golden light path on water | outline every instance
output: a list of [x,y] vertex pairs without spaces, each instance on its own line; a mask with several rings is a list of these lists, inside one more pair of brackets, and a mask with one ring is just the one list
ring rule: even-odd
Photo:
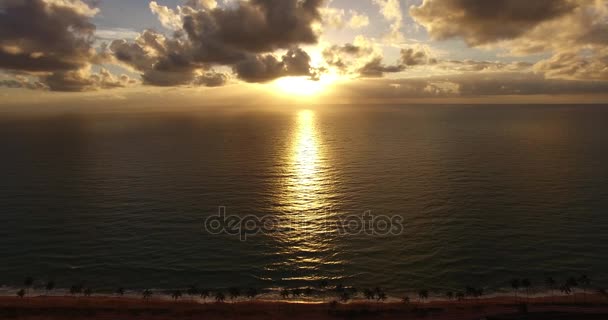
[[282,280],[304,280],[311,281],[321,279],[319,271],[329,264],[340,264],[333,258],[332,229],[327,222],[331,212],[332,179],[320,130],[318,126],[316,112],[309,110],[302,110],[297,113],[292,134],[290,150],[286,160],[287,168],[287,177],[282,185],[281,198],[283,213],[283,228],[287,230],[277,235],[278,239],[282,245],[281,255],[283,259],[280,268],[290,268],[290,277]]

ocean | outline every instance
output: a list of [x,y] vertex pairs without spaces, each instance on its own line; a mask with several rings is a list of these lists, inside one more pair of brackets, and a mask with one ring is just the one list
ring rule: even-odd
[[[33,115],[1,114],[0,121],[0,284],[6,293],[23,285],[26,276],[34,277],[38,286],[52,279],[63,289],[82,282],[100,292],[113,292],[116,288],[169,290],[193,285],[212,289],[255,288],[272,291],[287,288],[317,287],[322,281],[360,288],[380,287],[395,296],[427,288],[434,294],[475,285],[490,294],[508,291],[512,278],[530,278],[536,290],[543,290],[547,275],[563,283],[567,277],[588,274],[594,286],[608,287],[608,105],[418,105],[414,106],[282,106],[260,109],[231,107],[215,110],[134,110],[100,112],[78,111]],[[210,230],[210,218],[221,216],[238,224]],[[377,223],[359,225],[356,219],[371,219]],[[273,225],[260,230],[267,221]]]

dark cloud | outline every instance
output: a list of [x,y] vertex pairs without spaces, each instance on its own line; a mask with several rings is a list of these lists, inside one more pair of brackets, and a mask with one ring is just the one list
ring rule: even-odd
[[539,72],[549,78],[554,78],[588,80],[608,80],[608,49],[595,52],[593,54],[584,56],[572,51],[559,53],[548,59],[538,62],[534,67],[535,71]]
[[434,58],[430,57],[426,51],[420,50],[416,50],[413,48],[401,49],[401,64],[405,66],[412,66],[423,65],[434,64],[438,61]]
[[226,84],[228,80],[228,78],[225,74],[211,71],[203,74],[197,77],[194,82],[195,85],[210,87],[217,87],[222,86]]
[[13,70],[40,71],[73,70],[87,65],[93,58],[95,53],[92,49],[93,38],[95,27],[89,20],[88,12],[84,12],[76,6],[66,6],[40,0],[0,0],[0,68]]
[[313,76],[310,65],[310,57],[306,52],[298,48],[290,49],[280,60],[273,55],[252,55],[236,64],[233,69],[237,76],[241,79],[248,82],[267,82],[277,78],[288,76]]
[[[413,66],[435,64],[437,61],[429,55],[429,53],[421,48],[405,48],[401,50],[399,59],[394,65],[388,65],[384,64],[382,56],[366,41],[361,41],[363,44],[355,44],[347,43],[343,45],[334,45],[327,48],[323,51],[323,56],[326,63],[330,66],[336,67],[343,73],[355,73],[363,77],[381,77],[386,73],[394,73],[401,72],[408,68]],[[350,71],[355,68],[354,72]]]
[[382,63],[382,58],[378,57],[372,60],[364,65],[359,71],[360,76],[365,77],[382,77],[386,73],[393,73],[400,72],[405,70],[405,65],[401,64],[391,65],[386,65]]
[[[235,6],[215,7],[212,1],[191,1],[177,12],[154,3],[154,9],[162,21],[173,24],[176,19],[181,19],[183,28],[176,30],[175,35],[170,38],[150,30],[144,32],[134,41],[116,40],[110,45],[110,49],[117,60],[141,73],[144,84],[163,86],[182,85],[217,85],[226,83],[216,76],[209,79],[197,75],[201,71],[217,65],[230,67],[240,79],[250,82],[267,82],[282,76],[295,75],[312,76],[309,55],[296,46],[303,44],[312,44],[317,42],[317,35],[313,28],[313,23],[320,20],[319,8],[324,0],[253,0],[238,2]],[[278,49],[287,49],[288,53],[279,59],[270,53]]]
[[592,0],[462,0],[425,0],[420,6],[411,8],[410,13],[416,22],[424,26],[434,39],[445,39],[457,37],[462,37],[469,45],[479,45],[516,38],[524,34],[543,22],[551,20],[572,12],[583,3],[592,3]]
[[317,42],[317,35],[314,30],[312,24],[320,20],[321,16],[319,10],[324,0],[252,0],[247,2],[239,2],[237,7],[218,8],[211,10],[197,10],[184,17],[184,30],[193,44],[199,52],[207,54],[200,57],[210,59],[203,62],[217,62],[213,58],[216,51],[224,55],[232,50],[238,57],[238,52],[261,53],[273,51],[279,49],[286,49],[299,44],[313,44]]
[[[116,80],[106,69],[97,74],[89,74],[90,65],[102,62],[103,58],[93,47],[95,27],[90,20],[98,10],[79,0],[0,0],[0,68],[7,70],[18,77],[10,83],[10,87],[17,87],[33,89],[49,89],[55,91],[80,91],[125,86],[129,81]],[[19,74],[38,77],[40,81],[29,81]]]
[[604,81],[591,82],[587,81],[552,79],[545,79],[543,75],[530,72],[496,72],[498,73],[484,74],[471,73],[419,78],[395,79],[368,79],[350,83],[338,89],[337,95],[344,94],[354,101],[384,101],[414,98],[450,98],[463,97],[467,98],[501,96],[523,96],[542,95],[555,96],[566,95],[605,94],[608,90],[608,82]]
[[88,91],[100,89],[108,89],[124,87],[137,83],[125,74],[117,78],[106,69],[102,69],[97,73],[92,74],[86,70],[66,71],[56,72],[43,78],[45,84],[50,90],[55,91],[75,92]]

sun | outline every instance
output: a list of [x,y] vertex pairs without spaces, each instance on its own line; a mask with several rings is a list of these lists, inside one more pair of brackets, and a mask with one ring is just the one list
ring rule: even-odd
[[336,80],[336,78],[330,75],[323,75],[319,80],[312,80],[308,77],[305,76],[301,77],[285,77],[278,79],[274,82],[274,87],[280,92],[284,94],[308,97],[317,95],[327,90]]

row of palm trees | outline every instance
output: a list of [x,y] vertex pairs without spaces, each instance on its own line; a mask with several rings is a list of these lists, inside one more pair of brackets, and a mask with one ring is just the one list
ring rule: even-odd
[[[221,303],[226,301],[227,297],[233,302],[237,300],[242,296],[253,300],[260,294],[257,289],[251,288],[243,292],[239,289],[234,287],[227,290],[227,295],[222,291],[216,291],[213,297],[210,289],[201,289],[192,284],[185,292],[176,290],[165,293],[175,300],[183,298],[184,294],[191,298],[200,297],[205,302],[212,297],[217,302]],[[347,302],[355,298],[360,294],[367,300],[381,302],[387,299],[386,293],[380,288],[359,290],[353,287],[349,287],[339,284],[328,290],[329,282],[321,281],[317,287],[325,292],[334,293],[336,299],[343,302]],[[568,277],[561,285],[552,277],[546,277],[544,287],[550,291],[552,298],[558,289],[563,295],[570,295],[578,288],[582,289],[585,296],[591,285],[591,279],[584,274],[578,277]],[[462,301],[468,299],[478,299],[484,296],[483,289],[470,286],[466,286],[463,291],[446,291],[444,297],[448,300]],[[517,299],[523,289],[528,300],[533,286],[532,280],[515,278],[509,282]],[[317,291],[309,287],[304,289],[281,289],[280,296],[285,299],[296,298],[302,296],[314,296]],[[93,290],[81,283],[70,286],[70,295],[82,295],[87,297],[93,295]],[[24,280],[25,289],[18,290],[17,295],[22,298],[28,294],[28,290],[34,286],[34,280],[31,276]],[[421,304],[430,298],[430,294],[428,289],[422,289],[417,292],[418,300]],[[56,285],[54,281],[47,281],[44,286],[47,293],[55,289]],[[148,300],[153,296],[153,290],[147,289],[141,292],[143,299]],[[127,291],[123,288],[118,288],[114,294],[122,297]],[[401,300],[405,303],[411,303],[411,297],[407,296]],[[606,290],[597,290],[601,294],[606,295]]]

